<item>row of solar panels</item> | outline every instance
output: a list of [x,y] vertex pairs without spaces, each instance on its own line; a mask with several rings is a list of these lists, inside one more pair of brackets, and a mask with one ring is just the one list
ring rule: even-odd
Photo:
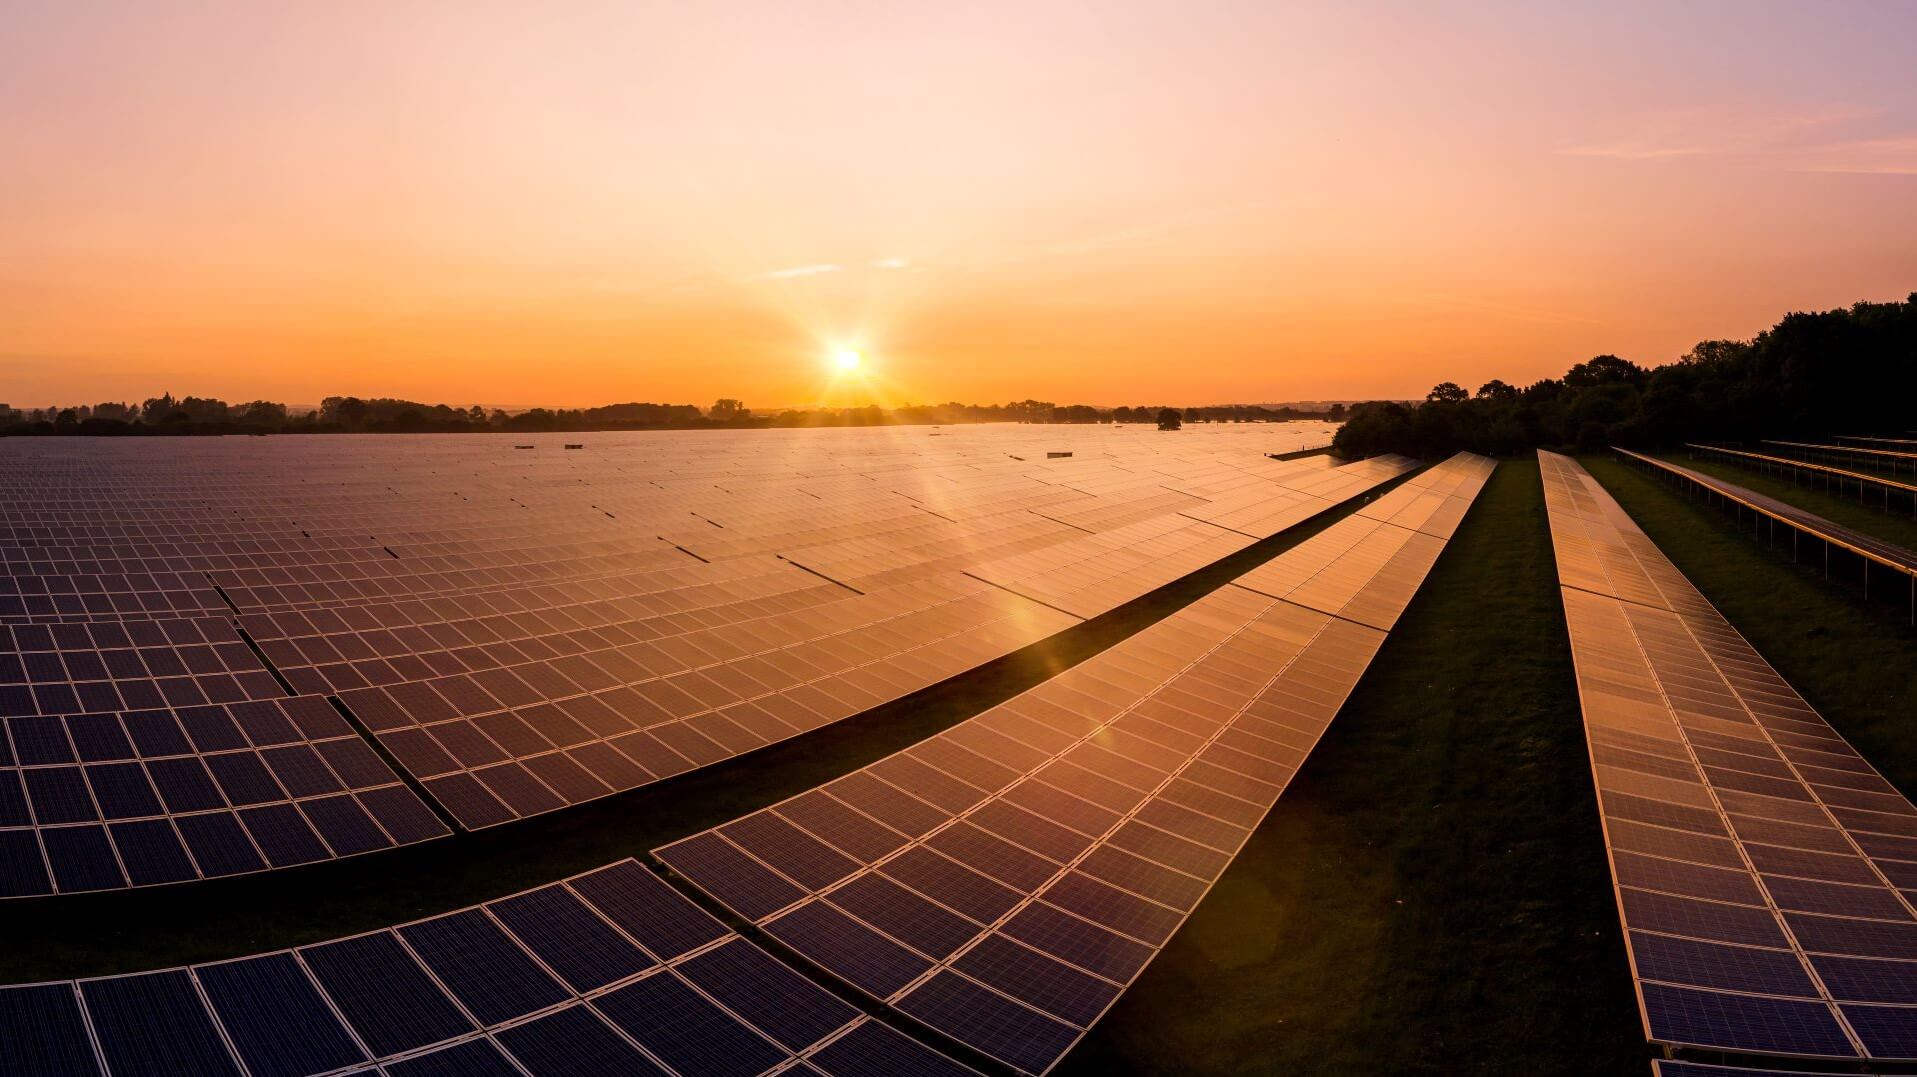
[[[1139,539],[1135,523],[1110,534],[1070,532],[1056,547],[1075,560],[1034,577],[1066,612],[1012,592],[1026,584],[1009,575],[998,585],[945,568],[865,594],[774,557],[754,555],[705,564],[675,553],[673,566],[584,582],[397,603],[362,604],[241,616],[271,671],[224,618],[1,625],[14,646],[0,652],[0,710],[9,736],[0,746],[0,896],[22,896],[182,881],[299,864],[438,837],[449,830],[326,703],[336,699],[459,826],[474,830],[637,787],[837,721],[1015,650],[1250,544],[1251,538],[1172,514],[1175,532],[1200,527],[1219,537],[1192,546]],[[1347,497],[1403,472],[1409,462],[1390,459],[1337,468],[1291,467],[1312,488]],[[1333,504],[1302,494],[1278,524],[1289,525]],[[1235,488],[1278,489],[1269,476],[1236,472]],[[297,720],[261,726],[281,711]],[[997,561],[972,566],[997,576]]]
[[1546,499],[1607,845],[1647,1036],[1674,1046],[1763,1055],[1865,1059],[1917,1059],[1917,808],[1861,758],[1703,598],[1597,483],[1572,460],[1541,453]]
[[[585,579],[688,561],[687,550],[708,560],[847,540],[980,514],[999,514],[1039,505],[1067,518],[1176,495],[1189,507],[1239,489],[1245,479],[1323,472],[1312,465],[1274,463],[1258,454],[1214,448],[1233,441],[1212,431],[1175,442],[1120,438],[1112,452],[1028,463],[992,446],[1020,444],[1020,431],[997,430],[910,453],[858,453],[852,445],[880,446],[878,432],[859,440],[769,438],[758,445],[730,444],[763,472],[760,478],[715,484],[713,468],[688,465],[701,452],[724,456],[724,444],[696,435],[609,440],[602,453],[547,467],[568,477],[562,482],[536,481],[491,462],[487,438],[434,446],[371,439],[346,448],[299,440],[241,453],[171,445],[148,458],[95,447],[111,466],[79,476],[29,447],[7,447],[0,468],[0,619],[71,619],[224,609],[215,583],[242,609],[308,608]],[[135,550],[128,549],[128,532],[183,531]],[[57,507],[63,502],[85,507],[84,521]]]
[[1281,793],[1361,675],[1485,480],[1490,462],[1460,455],[1226,586],[1056,678],[896,755],[782,803],[655,851],[659,859],[726,907],[871,998],[1024,1073],[1047,1071],[1107,1009],[1192,911]]
[[778,1070],[855,1077],[888,1074],[959,1077],[972,1071],[865,1015],[732,932],[640,865],[627,860],[571,879],[415,923],[291,950],[152,973],[0,988],[0,1048],[9,1072],[39,1075],[163,1075],[279,1077],[314,1074],[386,1074],[392,1077],[573,1077],[580,1074],[750,1075]]
[[[1017,1069],[1047,1070],[1144,967],[1227,865],[1323,732],[1488,475],[1490,463],[1462,456],[1424,474],[1258,570],[1039,687],[900,754],[772,808],[658,851],[656,855],[775,937],[899,1013]],[[546,887],[401,927],[265,955],[159,972],[0,989],[0,1038],[28,1072],[294,1075],[327,1073],[450,1074],[686,1073],[964,1074],[967,1068],[844,1001],[711,918],[642,866],[629,860]],[[1386,528],[1407,535],[1386,552],[1375,537]]]

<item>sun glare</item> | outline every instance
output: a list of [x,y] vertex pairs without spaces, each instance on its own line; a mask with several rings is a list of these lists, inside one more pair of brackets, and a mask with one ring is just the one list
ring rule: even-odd
[[851,348],[840,348],[833,353],[832,360],[833,366],[839,373],[846,374],[855,373],[861,369],[864,363],[864,357],[859,350]]

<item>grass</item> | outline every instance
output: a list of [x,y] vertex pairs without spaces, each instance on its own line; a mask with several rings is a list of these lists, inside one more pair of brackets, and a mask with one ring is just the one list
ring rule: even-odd
[[[1724,459],[1701,454],[1692,459],[1683,453],[1664,453],[1661,458],[1776,498],[1871,536],[1917,551],[1917,518],[1902,494],[1893,495],[1892,509],[1884,511],[1880,491],[1873,489],[1866,491],[1866,499],[1861,505],[1854,491],[1848,495],[1833,493],[1820,486],[1814,488],[1802,481],[1796,482]],[[1911,481],[1907,473],[1902,481]]]
[[890,704],[749,755],[621,795],[488,830],[319,865],[185,885],[12,901],[0,906],[9,932],[0,950],[0,984],[105,975],[240,956],[363,932],[473,904],[631,857],[816,786],[938,732],[1118,642],[1357,509],[1355,501],[1031,647]]
[[[1734,524],[1731,517],[1687,498],[1644,471],[1596,456],[1582,461],[1656,543],[1786,679],[1907,796],[1917,792],[1917,737],[1912,736],[1917,707],[1917,658],[1913,657],[1914,634],[1899,603],[1865,602],[1852,586],[1826,583],[1810,559],[1793,566],[1785,543],[1775,552]],[[1820,512],[1798,489],[1796,503]]]
[[1536,464],[1503,463],[1352,697],[1267,821],[1172,943],[1063,1066],[1059,1073],[1638,1073],[1647,1066],[1605,861]]

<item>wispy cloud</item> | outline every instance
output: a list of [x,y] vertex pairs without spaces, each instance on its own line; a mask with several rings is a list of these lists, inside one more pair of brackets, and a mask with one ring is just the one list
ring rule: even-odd
[[1631,116],[1610,137],[1557,148],[1558,155],[1628,161],[1650,161],[1709,157],[1738,159],[1754,165],[1788,170],[1904,172],[1917,165],[1917,139],[1900,132],[1869,131],[1872,121],[1880,118],[1880,111],[1842,104],[1795,110],[1756,111],[1711,107],[1660,110]]
[[844,267],[836,263],[813,263],[777,269],[760,274],[750,279],[765,280],[785,280],[841,272]]

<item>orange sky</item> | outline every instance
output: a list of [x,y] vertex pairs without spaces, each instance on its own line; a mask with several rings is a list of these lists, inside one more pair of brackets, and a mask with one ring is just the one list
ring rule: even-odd
[[339,392],[458,402],[573,405],[635,399],[767,406],[820,400],[831,348],[861,346],[885,401],[1044,399],[1110,404],[1419,395],[1435,381],[1531,380],[1601,351],[1666,362],[1703,337],[1749,336],[1783,313],[1917,291],[1917,6],[1899,3],[1457,4],[1096,3],[168,4],[0,0],[0,400],[21,406],[191,393],[304,402]]

